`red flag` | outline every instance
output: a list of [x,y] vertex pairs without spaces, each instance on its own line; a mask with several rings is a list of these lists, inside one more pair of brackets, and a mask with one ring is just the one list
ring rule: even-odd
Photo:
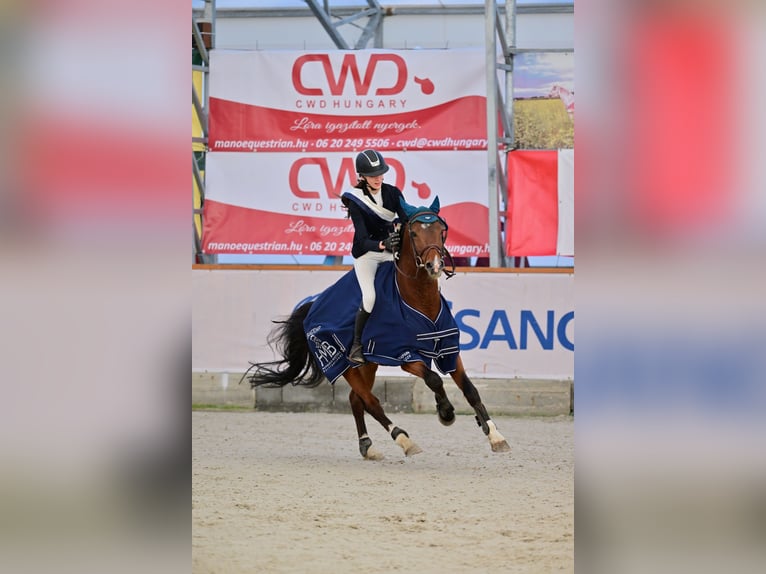
[[506,254],[510,256],[538,256],[555,255],[557,251],[558,219],[558,152],[554,151],[515,151],[508,154],[508,208],[506,235]]

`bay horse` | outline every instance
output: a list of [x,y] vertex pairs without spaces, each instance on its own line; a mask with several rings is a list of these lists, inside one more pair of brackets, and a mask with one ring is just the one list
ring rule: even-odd
[[[409,220],[400,227],[400,248],[394,257],[395,285],[390,285],[389,289],[398,289],[401,298],[405,304],[434,322],[441,313],[450,313],[440,293],[438,279],[443,273],[449,277],[454,274],[454,264],[449,271],[445,265],[445,258],[452,259],[445,246],[448,227],[446,221],[438,215],[439,205],[437,197],[429,208],[404,205]],[[246,373],[253,388],[260,386],[282,386],[289,384],[315,387],[326,378],[316,358],[310,349],[304,322],[315,301],[309,301],[298,306],[285,321],[274,321],[277,325],[268,336],[268,343],[283,356],[280,360],[264,363],[253,363]],[[381,452],[374,448],[368,434],[364,418],[365,411],[382,425],[408,457],[423,451],[410,437],[407,432],[394,424],[384,411],[379,400],[372,391],[379,363],[370,360],[359,366],[349,365],[341,374],[350,386],[349,401],[357,429],[360,453],[364,459],[377,460],[383,458]],[[456,344],[451,360],[455,367],[449,374],[474,410],[477,423],[487,437],[493,452],[507,452],[510,447],[491,419],[476,388],[467,375]],[[435,396],[437,413],[440,422],[447,427],[455,422],[454,408],[446,394],[442,378],[421,360],[398,363],[402,370],[422,379]]]

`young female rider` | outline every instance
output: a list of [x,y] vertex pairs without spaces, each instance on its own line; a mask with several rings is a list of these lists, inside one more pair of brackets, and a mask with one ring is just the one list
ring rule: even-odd
[[342,195],[342,202],[347,208],[354,227],[352,250],[355,271],[362,293],[362,303],[356,314],[354,330],[354,338],[348,357],[353,362],[359,364],[365,363],[361,342],[363,329],[373,309],[376,297],[374,281],[378,265],[383,262],[393,260],[393,252],[397,249],[399,242],[399,235],[393,232],[393,221],[398,216],[403,224],[407,219],[400,201],[404,196],[397,187],[383,182],[383,175],[390,169],[382,156],[375,150],[367,149],[357,155],[355,164],[359,179],[356,186]]

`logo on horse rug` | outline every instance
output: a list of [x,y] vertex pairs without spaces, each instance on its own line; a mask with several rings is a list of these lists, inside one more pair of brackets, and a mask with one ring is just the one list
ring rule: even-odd
[[[377,294],[375,306],[363,333],[362,340],[365,356],[368,361],[387,366],[399,366],[405,363],[421,361],[430,369],[432,360],[440,372],[446,374],[456,370],[459,351],[459,330],[445,299],[441,296],[441,308],[435,322],[405,303],[400,296],[393,263],[389,262],[379,266],[375,281]],[[336,282],[314,298],[311,308],[303,324],[310,350],[328,380],[333,383],[350,367],[355,366],[346,356],[353,339],[354,317],[361,303],[361,293],[355,273],[352,269]]]

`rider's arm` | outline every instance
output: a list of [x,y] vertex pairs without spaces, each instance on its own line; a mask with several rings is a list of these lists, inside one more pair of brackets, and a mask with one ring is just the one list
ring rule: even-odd
[[352,253],[354,257],[358,257],[369,251],[382,252],[384,248],[381,241],[370,238],[364,218],[359,208],[352,204],[349,204],[349,214],[354,225],[354,232]]

